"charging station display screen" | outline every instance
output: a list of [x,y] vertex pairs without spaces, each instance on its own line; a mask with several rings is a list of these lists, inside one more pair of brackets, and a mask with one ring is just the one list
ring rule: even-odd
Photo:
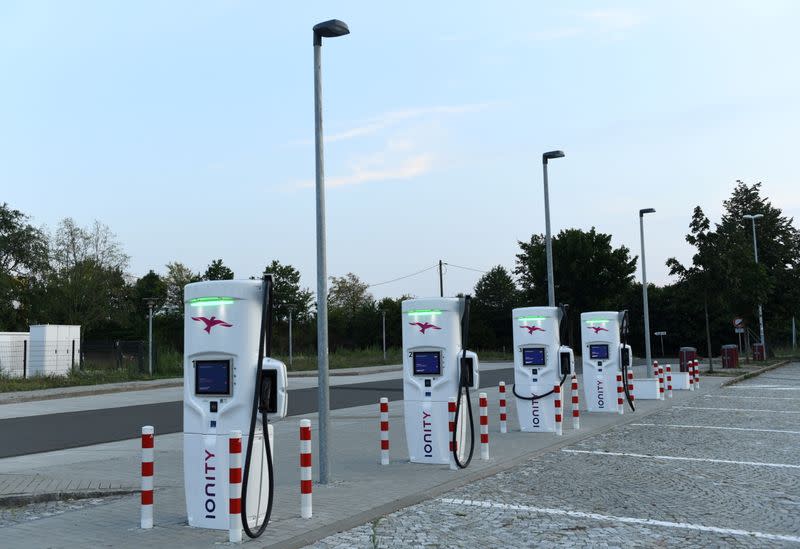
[[545,348],[525,348],[522,350],[523,356],[523,366],[545,366]]
[[230,395],[231,364],[231,360],[202,360],[195,362],[195,393],[199,395]]
[[441,354],[438,352],[413,352],[413,365],[414,375],[441,375]]
[[605,344],[598,344],[594,345],[590,345],[590,359],[609,359],[609,346]]

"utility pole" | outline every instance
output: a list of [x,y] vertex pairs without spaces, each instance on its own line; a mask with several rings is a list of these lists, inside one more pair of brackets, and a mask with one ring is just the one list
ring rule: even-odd
[[440,293],[440,297],[443,297],[443,263],[441,259],[439,261],[439,279]]
[[293,359],[293,344],[292,329],[293,313],[294,307],[292,306],[287,307],[289,313],[288,334],[288,346],[289,364],[289,368],[292,369]]

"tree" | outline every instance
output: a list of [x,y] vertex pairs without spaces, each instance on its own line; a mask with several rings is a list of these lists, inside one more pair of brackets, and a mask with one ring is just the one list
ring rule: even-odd
[[206,270],[202,277],[203,280],[231,280],[235,277],[233,271],[223,264],[222,258],[221,259],[213,260]]
[[511,349],[513,338],[511,324],[511,312],[519,303],[520,294],[513,279],[508,271],[500,265],[494,267],[480,278],[475,287],[472,305],[473,310],[472,319],[470,323],[470,340],[476,348],[480,346],[497,349],[503,346]]
[[165,300],[163,308],[165,314],[178,317],[182,319],[184,312],[184,288],[186,284],[201,281],[200,275],[193,272],[186,266],[179,262],[167,263],[167,273],[164,278],[165,292]]
[[[599,233],[593,228],[588,232],[578,229],[565,229],[553,238],[554,276],[557,303],[569,303],[571,313],[598,310],[624,308],[620,297],[632,286],[637,257],[631,258],[629,249],[623,245],[614,249],[611,245],[611,235]],[[519,242],[521,253],[517,255],[515,273],[519,278],[524,300],[527,305],[547,304],[547,277],[544,235],[533,235],[529,242]]]
[[303,322],[309,319],[313,296],[312,292],[307,288],[301,288],[300,282],[301,278],[300,272],[291,265],[283,265],[277,260],[272,260],[270,264],[265,268],[264,273],[273,275],[274,309],[276,319],[288,322],[289,310],[292,310],[293,320]]
[[34,227],[28,222],[29,218],[19,210],[12,209],[4,202],[0,207],[0,329],[13,330],[22,330],[26,328],[30,309],[30,287],[40,281],[48,268],[48,249],[47,238],[43,231]]
[[65,218],[59,224],[51,239],[51,266],[39,295],[38,312],[42,321],[56,323],[82,325],[84,334],[90,336],[102,326],[118,328],[124,325],[130,313],[130,287],[125,270],[129,259],[108,227],[97,221],[89,228],[81,228],[70,218]]
[[370,286],[366,283],[361,281],[358,276],[351,272],[342,277],[330,277],[329,301],[331,308],[338,308],[353,313],[359,308],[366,305],[371,305],[374,301],[372,295],[367,291]]

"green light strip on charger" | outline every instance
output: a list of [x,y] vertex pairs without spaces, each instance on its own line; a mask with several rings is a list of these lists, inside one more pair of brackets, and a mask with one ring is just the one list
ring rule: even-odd
[[229,305],[235,302],[235,298],[225,297],[204,297],[200,298],[190,299],[190,306],[195,307],[212,306]]
[[406,312],[406,314],[413,315],[435,315],[443,313],[441,310],[431,309],[422,309],[420,310],[411,310]]
[[542,316],[525,316],[523,317],[517,317],[518,322],[519,321],[535,321],[544,320],[548,317]]
[[588,324],[595,323],[608,323],[612,321],[605,319],[589,319],[591,320],[587,320],[584,322]]

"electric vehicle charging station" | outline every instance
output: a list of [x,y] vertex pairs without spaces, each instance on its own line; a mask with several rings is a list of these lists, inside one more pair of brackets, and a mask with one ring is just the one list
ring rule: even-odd
[[554,386],[563,384],[567,377],[574,373],[574,356],[571,348],[561,345],[560,336],[560,325],[564,314],[562,308],[552,307],[525,307],[512,310],[514,362],[514,376],[515,382],[512,391],[517,400],[517,411],[520,428],[523,432],[556,432]]
[[[402,304],[404,423],[410,461],[415,463],[448,464],[451,458],[448,407],[448,399],[457,397],[457,409],[454,435],[457,442],[457,465],[462,468],[468,465],[474,449],[474,423],[468,389],[479,388],[479,363],[477,353],[465,350],[469,316],[469,297],[463,298],[435,298],[406,300]],[[471,449],[466,453],[467,421],[471,432]]]
[[[245,461],[242,496],[242,524],[248,536],[256,537],[264,531],[271,511],[274,479],[272,471],[273,426],[267,424],[267,413],[273,418],[284,418],[287,411],[287,372],[282,362],[269,358],[271,329],[272,283],[271,276],[261,281],[210,281],[187,284],[184,290],[185,321],[184,384],[184,449],[183,457],[186,503],[189,526],[225,530],[229,527],[229,435],[232,430],[241,430]],[[260,413],[262,421],[260,426],[256,418]]]
[[621,374],[624,391],[631,410],[635,410],[628,390],[627,373],[632,364],[632,354],[630,346],[623,339],[627,339],[628,326],[627,311],[616,312],[604,311],[581,313],[582,360],[584,394],[588,411],[620,413],[617,403],[617,375]]

